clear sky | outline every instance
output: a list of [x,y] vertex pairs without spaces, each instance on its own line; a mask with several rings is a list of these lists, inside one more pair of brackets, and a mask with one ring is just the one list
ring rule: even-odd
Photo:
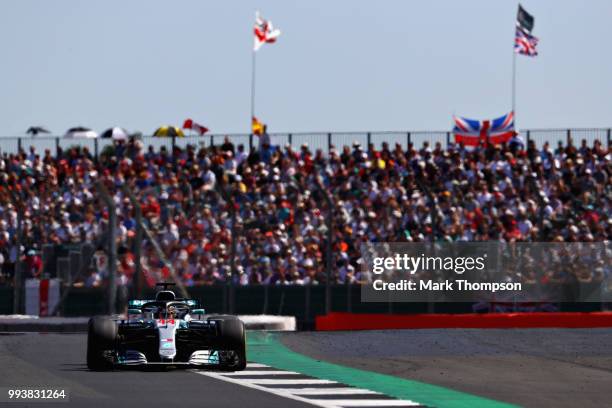
[[[99,131],[115,125],[150,134],[160,124],[180,124],[187,116],[209,127],[213,133],[249,131],[252,29],[256,9],[283,31],[278,43],[265,46],[257,53],[257,86],[256,113],[274,132],[293,131],[444,130],[450,128],[452,114],[483,119],[503,114],[511,109],[512,50],[517,2],[481,0],[386,1],[324,0],[292,1],[156,1],[1,0],[0,7],[0,135],[23,135],[29,125],[42,125],[61,135],[71,126],[84,125]],[[612,1],[523,0],[522,5],[535,17],[534,35],[540,37],[539,57],[517,56],[517,125],[521,128],[572,127],[612,127]]]

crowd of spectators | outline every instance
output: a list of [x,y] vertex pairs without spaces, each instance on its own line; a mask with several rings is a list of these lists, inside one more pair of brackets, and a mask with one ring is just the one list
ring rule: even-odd
[[[332,147],[327,154],[304,145],[298,150],[288,146],[272,146],[266,138],[252,151],[227,139],[221,146],[152,149],[137,139],[117,143],[95,159],[86,148],[74,147],[60,152],[37,152],[33,147],[18,154],[3,153],[0,159],[0,261],[3,281],[11,278],[18,257],[23,258],[27,277],[37,277],[42,273],[41,250],[45,244],[76,244],[87,242],[101,249],[109,217],[94,184],[100,180],[112,194],[117,207],[118,270],[120,281],[128,284],[133,280],[136,225],[134,209],[122,186],[134,193],[141,206],[146,225],[163,250],[163,258],[146,237],[142,246],[142,264],[147,283],[168,277],[169,267],[161,260],[165,257],[186,285],[205,285],[228,280],[232,275],[231,253],[235,253],[233,278],[241,284],[317,284],[325,281],[327,239],[331,235],[333,282],[354,283],[369,279],[361,269],[360,244],[367,242],[473,241],[584,242],[608,241],[612,236],[612,166],[609,149],[599,142],[537,147],[516,137],[508,145],[467,148],[451,145],[391,146],[384,142],[379,148],[359,145]],[[78,283],[91,287],[104,283],[107,259],[101,250]],[[328,234],[326,214],[332,210],[333,230]],[[327,205],[326,196],[331,197],[332,209]]]

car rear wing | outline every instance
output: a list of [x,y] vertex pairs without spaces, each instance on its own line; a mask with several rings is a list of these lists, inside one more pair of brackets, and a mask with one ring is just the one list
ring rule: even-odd
[[[150,299],[148,300],[129,300],[128,304],[128,308],[131,309],[138,309],[145,304],[151,302],[156,302],[156,300],[154,299]],[[186,304],[191,308],[200,308],[200,303],[198,300],[192,299],[180,299],[175,299],[175,301],[177,301],[182,302]]]

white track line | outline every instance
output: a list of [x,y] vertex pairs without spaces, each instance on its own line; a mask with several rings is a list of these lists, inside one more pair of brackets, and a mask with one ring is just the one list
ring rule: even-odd
[[347,407],[365,407],[388,406],[418,406],[421,404],[408,400],[365,400],[367,399],[360,400],[356,400],[348,399],[344,400],[340,399],[334,400],[308,400],[317,403],[327,403],[332,406]]
[[236,384],[249,388],[255,389],[282,397],[325,408],[331,408],[336,407],[326,402],[319,403],[287,392],[277,391],[277,390],[261,386],[251,383],[246,383],[245,381],[221,375],[213,372],[197,371],[192,371],[197,374]]
[[263,385],[301,385],[324,384],[338,384],[337,382],[328,380],[318,379],[244,379],[236,378],[236,380],[247,383]]
[[374,391],[363,389],[348,387],[342,387],[340,388],[313,388],[291,389],[276,389],[278,390],[282,390],[298,395],[362,395],[381,394]]
[[254,375],[255,376],[278,375],[296,375],[300,373],[289,371],[282,371],[262,370],[258,371],[254,370],[253,371],[245,370],[246,371],[229,372],[221,374],[225,376],[237,377]]
[[[338,382],[320,379],[259,379],[245,379],[240,376],[257,375],[274,375],[285,374],[294,375],[300,373],[277,370],[255,370],[259,368],[271,368],[265,364],[249,363],[246,371],[236,372],[220,373],[205,371],[193,370],[194,373],[227,382],[258,390],[286,398],[325,408],[364,407],[395,406],[419,406],[420,404],[409,400],[387,399],[383,400],[375,399],[367,399],[367,395],[380,394],[374,391],[349,387],[311,388],[307,385],[321,384],[340,385]],[[269,388],[264,385],[304,385],[304,388]],[[316,395],[339,395],[339,399],[316,399]],[[365,399],[341,399],[343,395],[365,395]],[[315,398],[305,398],[305,396],[315,396]]]

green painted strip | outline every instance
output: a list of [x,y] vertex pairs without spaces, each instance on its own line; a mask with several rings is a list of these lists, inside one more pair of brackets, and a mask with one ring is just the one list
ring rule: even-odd
[[316,360],[293,351],[284,346],[273,333],[261,332],[249,332],[247,339],[249,360],[281,369],[295,371],[317,378],[337,381],[352,386],[376,391],[396,398],[412,400],[424,405],[441,408],[471,408],[475,407],[492,408],[508,408],[516,406],[434,385],[373,372],[338,365]]

